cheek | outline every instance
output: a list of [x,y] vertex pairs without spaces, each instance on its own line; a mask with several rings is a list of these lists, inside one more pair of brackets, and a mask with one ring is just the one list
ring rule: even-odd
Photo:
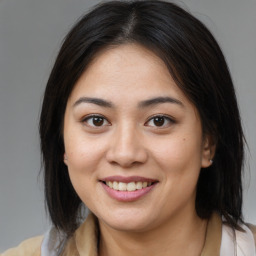
[[101,157],[103,153],[103,145],[98,140],[94,138],[90,139],[86,138],[81,133],[79,136],[79,133],[74,133],[75,135],[67,136],[65,142],[65,151],[67,155],[68,159],[68,165],[72,171],[73,171],[92,172],[99,162],[99,160]]
[[161,175],[163,180],[165,184],[166,191],[174,201],[178,200],[182,201],[188,199],[194,194],[198,178],[201,168],[201,149],[200,138],[199,140],[195,138],[181,136],[183,137],[176,137],[169,140],[165,140],[165,142],[159,143],[157,149],[156,148],[152,154],[153,155],[158,166],[162,171]]
[[99,163],[99,153],[97,149],[91,148],[86,144],[81,141],[75,144],[75,146],[67,150],[68,154],[68,171],[72,185],[73,185],[74,189],[85,205],[90,205],[91,200],[92,192],[97,184],[98,177],[97,174],[97,170]]
[[189,168],[193,169],[194,168],[200,169],[201,159],[201,146],[200,139],[182,136],[180,137],[176,136],[175,138],[171,138],[162,140],[161,143],[159,140],[154,146],[150,147],[153,149],[152,153],[155,157],[156,161],[161,165],[170,170],[174,171],[176,170],[180,172]]
[[191,202],[194,206],[194,198],[196,190],[196,186],[201,167],[201,155],[200,151],[201,147],[196,139],[190,139],[186,137],[181,137],[172,140],[168,143],[160,143],[158,149],[153,152],[154,156],[158,166],[162,171],[163,189],[161,193],[163,195],[167,195],[164,197],[169,199],[164,202],[164,205],[169,208],[181,207],[189,202]]
[[65,148],[66,154],[68,158],[67,165],[70,178],[74,188],[79,196],[83,198],[80,199],[85,202],[87,199],[84,198],[88,193],[90,187],[96,183],[98,178],[97,173],[98,166],[100,165],[101,159],[103,153],[95,139],[93,143],[90,143],[90,140],[86,140],[81,137],[83,136],[72,136],[70,137],[66,137]]

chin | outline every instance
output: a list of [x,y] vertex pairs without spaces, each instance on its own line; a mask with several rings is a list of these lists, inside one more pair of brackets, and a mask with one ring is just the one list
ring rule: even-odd
[[119,231],[134,232],[142,232],[148,230],[152,227],[152,223],[154,223],[152,216],[148,216],[145,214],[130,211],[128,212],[121,212],[114,214],[112,213],[108,216],[101,216],[99,219],[101,223],[101,220],[104,224],[111,228]]
[[126,232],[130,232],[137,233],[144,232],[150,229],[150,225],[144,222],[129,222],[129,223],[126,221],[118,221],[120,222],[114,221],[116,222],[106,223],[109,227],[118,231]]

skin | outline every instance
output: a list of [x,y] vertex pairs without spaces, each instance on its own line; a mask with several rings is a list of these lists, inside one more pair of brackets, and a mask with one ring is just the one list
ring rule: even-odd
[[[83,202],[99,219],[100,235],[100,255],[171,255],[199,255],[203,247],[207,223],[198,217],[195,210],[196,185],[201,168],[210,166],[214,151],[214,145],[211,145],[209,137],[203,136],[200,118],[197,110],[176,85],[162,60],[148,50],[138,45],[128,44],[107,49],[100,53],[94,60],[79,79],[72,92],[67,103],[64,121],[64,128],[65,160],[73,186]],[[110,197],[103,188],[100,180],[112,175],[145,177],[158,181],[151,191],[137,200],[130,202],[121,202]],[[158,97],[170,97],[175,101],[141,106],[142,102]],[[81,100],[84,97],[97,98],[111,103],[111,107]],[[100,115],[105,119],[96,127],[90,115]],[[162,123],[156,122],[153,116],[167,116]]]

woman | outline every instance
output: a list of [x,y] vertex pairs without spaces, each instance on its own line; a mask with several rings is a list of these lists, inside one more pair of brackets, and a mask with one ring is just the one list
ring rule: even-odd
[[[50,216],[54,227],[44,236],[24,242],[20,247],[8,251],[2,255],[82,255],[86,256],[131,255],[255,255],[255,246],[252,231],[254,227],[245,225],[242,218],[242,196],[241,173],[244,153],[243,148],[244,139],[233,84],[223,55],[214,38],[201,22],[176,5],[160,1],[135,1],[131,2],[113,1],[98,6],[78,22],[66,37],[55,63],[46,88],[40,122],[41,147],[45,172],[45,196]],[[84,221],[85,207],[91,212]]]

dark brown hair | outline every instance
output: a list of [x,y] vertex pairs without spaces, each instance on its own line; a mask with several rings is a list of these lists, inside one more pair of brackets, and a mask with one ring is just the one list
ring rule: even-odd
[[66,103],[75,84],[97,53],[106,47],[130,43],[137,43],[156,53],[165,63],[177,84],[199,111],[204,134],[211,134],[217,145],[213,165],[201,171],[197,186],[196,209],[199,216],[208,219],[213,211],[219,212],[234,227],[238,227],[238,221],[242,221],[242,195],[241,174],[244,153],[243,148],[244,139],[237,102],[233,85],[227,65],[221,50],[211,33],[201,22],[186,11],[174,4],[161,1],[146,1],[113,1],[104,3],[98,6],[79,20],[66,37],[60,50],[46,86],[40,121],[40,131],[41,147],[45,178],[45,197],[51,220],[56,227],[70,235],[77,227],[77,221],[82,203],[71,184],[66,165],[63,162],[64,147],[62,129]]

